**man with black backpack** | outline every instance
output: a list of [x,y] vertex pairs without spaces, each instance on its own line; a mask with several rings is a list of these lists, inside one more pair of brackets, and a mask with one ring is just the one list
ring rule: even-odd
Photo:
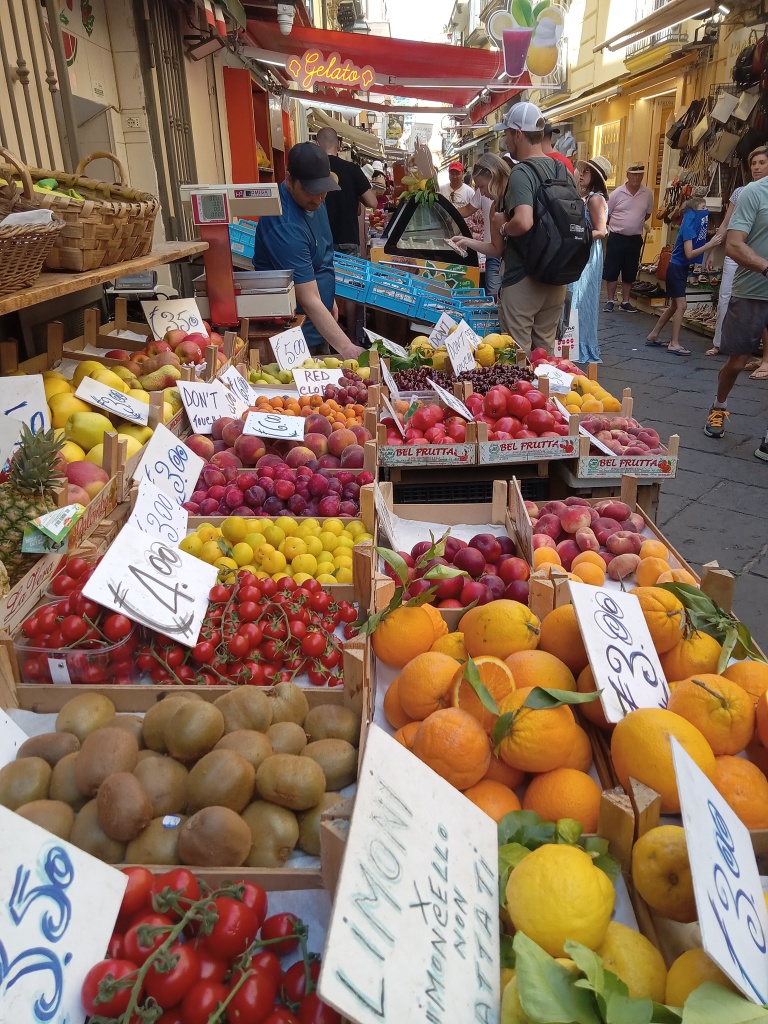
[[505,142],[512,157],[519,161],[512,169],[504,200],[505,212],[494,216],[494,228],[500,232],[505,241],[502,287],[499,297],[499,318],[502,331],[511,335],[517,344],[528,353],[535,346],[552,353],[568,285],[578,280],[588,260],[592,238],[583,202],[577,191],[573,177],[560,162],[544,154],[542,147],[545,123],[541,110],[529,101],[514,104],[496,130],[505,130]]

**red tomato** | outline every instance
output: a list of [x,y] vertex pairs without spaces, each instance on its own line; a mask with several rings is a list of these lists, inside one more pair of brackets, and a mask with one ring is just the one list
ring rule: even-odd
[[129,880],[120,908],[120,916],[132,915],[143,909],[151,910],[151,894],[155,878],[145,867],[129,867],[122,870]]
[[302,999],[298,1014],[300,1024],[341,1024],[341,1016],[336,1010],[321,1001],[317,993],[313,991]]
[[252,959],[252,966],[267,971],[273,979],[276,989],[280,987],[283,976],[282,968],[279,960],[275,953],[267,949],[264,949],[254,955]]
[[326,648],[326,638],[319,632],[311,632],[302,640],[301,647],[302,654],[308,657],[318,657],[323,654]]
[[331,603],[331,595],[324,591],[313,594],[309,602],[311,609],[322,614],[327,611]]
[[[173,925],[171,918],[165,915],[150,913],[134,921],[125,936],[125,951],[128,958],[140,965],[164,942]],[[147,946],[140,943],[138,932],[139,928],[145,926],[155,927],[164,929],[153,937],[151,944]]]
[[200,641],[193,649],[192,652],[193,659],[197,662],[203,664],[207,664],[211,662],[215,656],[215,646],[210,640]]
[[[176,891],[185,899],[196,903],[200,898],[200,890],[198,880],[192,872],[185,868],[176,868],[153,878],[153,892],[159,894],[166,888]],[[186,910],[186,905],[182,903],[182,907]]]
[[201,981],[222,982],[228,973],[229,966],[226,960],[211,955],[204,943],[200,943],[196,949],[198,963],[199,977]]
[[51,591],[57,596],[65,596],[72,592],[76,585],[76,581],[63,572],[54,578],[51,584]]
[[218,912],[218,920],[206,940],[209,949],[217,956],[229,959],[240,955],[255,938],[259,929],[258,921],[255,911],[248,906],[230,897],[220,897],[212,902]]
[[[227,1008],[227,1020],[232,1024],[260,1024],[272,1012],[277,994],[277,988],[272,977],[267,971],[256,968],[236,992]],[[234,975],[230,983],[230,990],[234,988],[241,976],[239,973]]]
[[229,993],[228,987],[220,983],[205,981],[201,981],[191,987],[185,996],[182,1003],[182,1014],[185,1024],[208,1024],[209,1017],[216,1011],[218,1005],[226,1000]]
[[[283,997],[286,1002],[294,1004],[300,1003],[306,994],[306,971],[303,958],[287,969],[283,977]],[[310,979],[316,983],[320,973],[321,963],[318,959],[310,962]]]
[[315,593],[321,590],[322,586],[317,580],[313,579],[305,580],[302,585],[302,589],[309,591],[311,593]]
[[273,916],[264,921],[261,930],[261,939],[268,940],[283,938],[283,942],[276,943],[268,947],[279,956],[283,956],[291,952],[299,946],[299,939],[295,935],[295,925],[300,923],[298,918],[293,913],[282,913]]
[[242,902],[251,908],[255,913],[260,927],[266,918],[268,910],[268,898],[265,890],[259,884],[248,882],[239,882],[235,884],[244,886],[244,892]]
[[299,1020],[291,1011],[284,1007],[278,1007],[264,1020],[263,1024],[300,1024]]
[[259,617],[261,613],[261,607],[253,600],[243,601],[239,606],[238,611],[238,616],[242,622],[255,622]]
[[170,1010],[165,1011],[155,1024],[185,1024],[182,1010],[179,1006]]
[[229,599],[232,594],[232,589],[231,587],[219,584],[212,587],[209,593],[209,599],[212,604],[225,604]]
[[108,616],[104,621],[101,627],[103,631],[110,641],[115,642],[125,638],[131,631],[133,627],[131,621],[124,615],[115,613]]
[[84,558],[76,556],[68,559],[65,565],[65,572],[73,579],[79,579],[90,567],[88,563]]
[[191,987],[199,981],[199,971],[197,955],[190,945],[174,945],[171,949],[171,954],[179,958],[170,972],[160,973],[152,966],[145,977],[145,992],[156,1000],[163,1009],[171,1008],[180,1003]]
[[92,1015],[97,1014],[109,1017],[118,1017],[127,1009],[131,995],[131,988],[127,987],[119,990],[107,1001],[96,1003],[100,983],[108,974],[117,980],[124,978],[138,970],[137,963],[129,960],[108,959],[100,962],[93,966],[88,972],[82,986],[81,998],[86,1014]]
[[237,633],[228,640],[227,648],[229,653],[234,659],[239,660],[245,658],[251,649],[251,645],[248,638],[241,634]]
[[124,936],[116,931],[110,939],[107,952],[107,958],[114,959],[124,959]]

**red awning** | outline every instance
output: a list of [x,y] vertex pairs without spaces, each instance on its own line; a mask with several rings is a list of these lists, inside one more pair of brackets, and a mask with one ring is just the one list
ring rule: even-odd
[[316,48],[327,55],[337,51],[343,60],[349,59],[360,68],[370,64],[376,74],[375,84],[371,86],[370,92],[447,103],[454,107],[467,105],[482,88],[496,81],[503,70],[503,60],[500,52],[399,39],[309,28],[295,24],[290,35],[282,35],[276,25],[264,22],[248,20],[247,33],[255,46],[263,51],[300,58],[307,49]]

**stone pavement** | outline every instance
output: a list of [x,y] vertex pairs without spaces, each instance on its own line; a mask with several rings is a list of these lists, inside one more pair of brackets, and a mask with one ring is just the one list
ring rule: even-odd
[[731,393],[725,438],[717,440],[704,435],[703,426],[716,390],[716,378],[723,358],[704,356],[711,340],[685,329],[680,342],[693,353],[689,358],[674,357],[662,348],[645,348],[645,339],[657,319],[647,314],[600,313],[599,332],[602,363],[599,372],[599,381],[620,399],[623,386],[632,388],[635,416],[641,422],[657,429],[665,442],[672,433],[680,434],[679,468],[675,479],[663,483],[657,525],[697,572],[703,563],[714,559],[737,576],[734,608],[764,650],[768,650],[768,463],[761,462],[752,455],[768,426],[768,382],[751,381],[744,372]]

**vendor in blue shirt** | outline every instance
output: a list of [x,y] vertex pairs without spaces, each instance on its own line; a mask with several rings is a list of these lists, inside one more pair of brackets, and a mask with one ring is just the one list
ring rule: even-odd
[[338,324],[338,311],[335,299],[334,245],[324,200],[327,193],[339,190],[339,186],[331,172],[328,156],[317,144],[308,142],[295,145],[289,150],[285,180],[279,187],[283,215],[262,217],[256,230],[253,266],[258,271],[285,269],[293,272],[298,311],[307,317],[302,329],[310,350],[327,342],[343,359],[355,358],[363,351],[352,344]]

